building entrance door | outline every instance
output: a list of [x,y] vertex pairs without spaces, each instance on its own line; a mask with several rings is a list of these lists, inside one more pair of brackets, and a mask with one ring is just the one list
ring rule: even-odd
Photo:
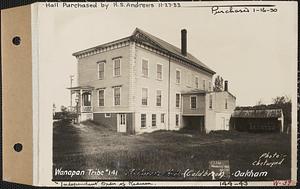
[[118,132],[126,132],[126,114],[118,114]]

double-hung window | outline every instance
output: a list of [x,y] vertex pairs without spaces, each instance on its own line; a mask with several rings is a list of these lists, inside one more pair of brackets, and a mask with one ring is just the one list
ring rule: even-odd
[[180,70],[176,70],[176,84],[180,84],[181,80],[181,74]]
[[209,108],[212,109],[213,105],[212,95],[209,95]]
[[142,105],[148,105],[148,89],[146,88],[142,88]]
[[197,107],[197,96],[191,96],[190,99],[190,105],[191,109],[196,109]]
[[180,106],[180,94],[178,93],[176,93],[176,108],[179,108]]
[[206,91],[206,80],[203,80],[203,87],[202,85],[204,91],[205,89]]
[[156,93],[156,106],[161,106],[162,96],[162,91],[161,90],[157,90]]
[[149,63],[148,60],[144,59],[142,59],[142,74],[144,77],[148,77],[149,72],[148,74],[149,69],[148,71],[149,67]]
[[163,114],[165,113],[161,114],[161,123],[164,123],[165,121],[165,114]]
[[209,82],[209,91],[212,91],[212,85],[210,81]]
[[179,126],[179,114],[176,114],[175,121],[176,128],[177,127]]
[[104,106],[104,90],[102,89],[103,90],[99,90],[98,93],[98,102],[99,104],[97,105],[102,106]]
[[121,75],[121,59],[119,58],[115,58],[117,59],[113,59],[113,76],[115,76],[116,77]]
[[100,61],[102,62],[98,62],[98,79],[104,79],[104,71],[105,61]]
[[141,114],[141,127],[144,128],[146,127],[146,114]]
[[152,127],[155,127],[156,125],[156,114],[152,114]]
[[163,67],[162,69],[162,64],[157,64],[157,78],[158,80],[162,80],[163,78],[163,74],[162,76],[163,72],[162,71]]
[[199,79],[196,75],[195,80],[195,88],[199,88]]
[[114,90],[114,105],[120,105],[121,98],[120,100],[121,97],[121,93],[120,95],[121,91],[121,88],[119,87],[115,87]]

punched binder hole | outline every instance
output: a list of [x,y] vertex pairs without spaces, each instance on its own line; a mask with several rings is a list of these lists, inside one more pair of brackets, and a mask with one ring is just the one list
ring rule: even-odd
[[18,36],[17,36],[13,38],[12,41],[14,45],[19,45],[21,42],[21,38]]
[[18,152],[22,151],[23,146],[21,145],[23,144],[17,143],[14,145],[14,149],[17,153]]

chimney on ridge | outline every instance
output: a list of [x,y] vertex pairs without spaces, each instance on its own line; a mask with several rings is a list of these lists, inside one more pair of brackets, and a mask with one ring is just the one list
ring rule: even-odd
[[224,91],[227,91],[228,93],[228,81],[226,80],[224,84]]
[[182,29],[181,32],[181,51],[182,55],[186,56],[187,54],[187,31],[186,29]]

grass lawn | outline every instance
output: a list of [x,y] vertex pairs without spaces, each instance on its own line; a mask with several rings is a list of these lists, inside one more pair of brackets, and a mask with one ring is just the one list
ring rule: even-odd
[[[127,180],[131,179],[136,180],[211,180],[212,176],[195,176],[183,177],[184,173],[187,169],[196,171],[208,170],[210,160],[229,160],[230,170],[231,175],[229,180],[282,180],[290,179],[290,170],[291,164],[290,155],[291,153],[290,148],[291,146],[290,135],[275,133],[247,133],[232,131],[222,131],[206,134],[189,133],[181,131],[159,131],[138,135],[128,135],[112,131],[108,128],[89,122],[87,122],[78,126],[74,125],[58,126],[54,126],[53,135],[53,180],[71,180],[106,179],[113,180],[120,179]],[[104,171],[104,174],[96,175],[92,175],[88,174],[71,176],[67,175],[55,175],[55,169],[65,170],[82,170],[87,171],[89,169]],[[263,165],[251,165],[254,161],[258,160],[261,155],[269,152],[269,155],[276,153],[281,157],[271,157],[260,160],[271,162],[279,162],[285,154],[286,156],[280,165],[269,166]],[[237,171],[245,172],[252,169],[254,172],[267,171],[268,175],[261,177],[244,177],[240,175],[234,176]],[[112,171],[117,170],[117,174],[112,174],[108,175],[108,171]],[[134,169],[135,171],[131,174],[127,174]],[[146,175],[142,173],[149,173]]]

